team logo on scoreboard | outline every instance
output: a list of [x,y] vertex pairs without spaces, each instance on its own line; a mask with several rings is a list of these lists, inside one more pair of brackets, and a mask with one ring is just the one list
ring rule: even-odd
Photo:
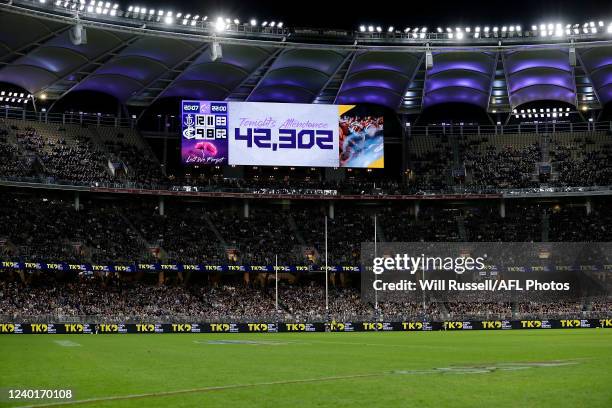
[[183,137],[187,139],[194,139],[195,137],[195,116],[192,114],[185,114],[187,115],[183,115]]

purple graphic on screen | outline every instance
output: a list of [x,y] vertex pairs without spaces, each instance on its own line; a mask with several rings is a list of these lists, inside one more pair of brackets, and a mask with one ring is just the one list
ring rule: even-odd
[[227,139],[228,121],[228,104],[224,102],[183,101],[181,110],[182,130],[181,137],[182,141],[181,156],[184,165],[217,165],[228,164],[228,143]]

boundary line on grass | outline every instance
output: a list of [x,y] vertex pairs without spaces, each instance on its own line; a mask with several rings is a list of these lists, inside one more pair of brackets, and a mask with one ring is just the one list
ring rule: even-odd
[[344,380],[359,378],[363,378],[378,377],[397,374],[395,372],[389,371],[387,372],[371,373],[340,376],[287,380],[276,381],[256,383],[236,384],[195,388],[179,390],[155,392],[151,393],[133,394],[93,398],[78,400],[61,401],[48,403],[20,406],[16,408],[36,408],[75,405],[103,402],[161,397],[185,394],[201,393],[234,389],[249,388],[261,386],[268,386],[307,383]]
[[545,367],[557,367],[578,364],[576,360],[552,360],[537,362],[502,362],[491,364],[483,364],[472,366],[456,366],[427,369],[405,370],[398,370],[374,373],[369,373],[301,379],[273,381],[268,382],[237,384],[214,386],[168,391],[163,391],[150,393],[132,394],[93,398],[78,400],[72,400],[22,406],[17,408],[35,408],[77,405],[83,405],[93,403],[116,401],[131,400],[187,394],[191,394],[266,386],[309,383],[345,380],[360,378],[370,378],[397,375],[456,374],[476,374],[489,373],[497,371],[513,371],[532,368]]

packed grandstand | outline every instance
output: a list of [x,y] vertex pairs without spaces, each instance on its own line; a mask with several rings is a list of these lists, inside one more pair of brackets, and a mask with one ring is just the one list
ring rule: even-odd
[[[513,136],[506,136],[509,143],[480,140],[477,145],[467,143],[463,148],[467,171],[463,186],[485,187],[492,198],[440,200],[394,202],[383,196],[431,191],[432,174],[450,173],[451,163],[422,163],[410,184],[357,181],[336,183],[287,179],[264,181],[205,176],[180,182],[163,176],[158,163],[135,132],[128,129],[104,129],[111,139],[122,133],[129,136],[123,144],[107,142],[90,128],[4,120],[2,146],[9,160],[4,162],[2,177],[5,181],[30,179],[3,188],[0,209],[0,244],[2,261],[33,262],[67,262],[73,264],[144,264],[275,265],[322,265],[324,250],[324,218],[329,216],[329,264],[346,267],[360,265],[360,243],[373,240],[375,214],[381,241],[606,242],[612,238],[612,216],[608,197],[584,197],[503,199],[494,192],[515,188],[544,188],[550,185],[531,178],[537,143],[522,149],[511,144]],[[576,316],[599,318],[609,316],[612,304],[606,297],[535,303],[455,300],[447,302],[381,303],[378,310],[360,300],[358,275],[340,270],[333,273],[329,310],[325,310],[322,273],[282,274],[279,311],[275,309],[273,273],[195,273],[191,272],[119,273],[25,271],[6,268],[3,272],[0,314],[11,320],[63,319],[71,322],[86,316],[104,321],[155,319],[166,321],[319,321],[331,319],[340,321],[430,319],[466,319],[534,317],[558,318]],[[602,184],[596,181],[610,179],[609,135],[563,135],[554,146],[557,151],[572,151],[559,164],[559,168],[577,170],[559,174],[568,188]],[[131,182],[161,186],[199,186],[206,192],[238,192],[238,197],[156,197],[69,190],[71,186],[129,186]],[[290,200],[294,188],[299,195],[320,194],[320,190],[335,190],[332,219],[328,199]],[[125,158],[129,173],[112,177],[104,163],[117,155]],[[272,189],[277,198],[252,198],[246,208],[240,190],[269,197]],[[454,185],[438,179],[435,189],[453,191]],[[586,157],[600,154],[603,160],[590,168]],[[480,180],[472,175],[495,171],[495,177]],[[346,202],[340,199],[344,194],[362,196]],[[440,139],[431,136],[432,148],[436,149]],[[492,169],[489,163],[499,163],[499,169]]]
[[[464,295],[439,301],[423,294],[421,302],[364,302],[360,294],[361,244],[375,240],[386,242],[612,242],[612,122],[605,121],[612,93],[607,74],[612,67],[612,44],[594,44],[605,29],[569,31],[576,49],[556,40],[536,49],[482,50],[475,36],[473,49],[448,51],[452,37],[429,33],[425,36],[378,34],[366,27],[354,36],[373,46],[364,49],[326,43],[320,35],[281,27],[248,29],[239,24],[223,25],[233,42],[221,43],[226,60],[208,52],[208,44],[190,36],[191,24],[171,32],[159,21],[148,20],[149,30],[124,23],[133,16],[125,12],[111,27],[100,24],[107,14],[82,11],[89,40],[76,46],[66,17],[74,8],[18,0],[1,9],[2,57],[0,127],[0,322],[319,322],[556,319],[574,318],[599,319],[612,317],[612,301],[607,295],[499,301],[495,298],[466,299]],[[228,101],[375,104],[384,117],[393,116],[396,126],[385,124],[385,169],[217,165],[184,167],[179,160],[180,141],[179,100],[193,98]],[[422,112],[439,104],[467,102],[485,110],[486,123],[425,121]],[[514,36],[497,34],[489,40],[525,44],[544,42],[542,34]],[[403,39],[418,48],[395,53],[376,48],[376,44]],[[99,94],[112,95],[114,106],[92,106],[88,98]],[[443,44],[429,57],[413,41]],[[289,33],[311,45],[287,41]],[[329,279],[329,305],[325,304],[326,275]],[[259,38],[256,46],[236,37]],[[278,47],[276,36],[289,46],[285,51]],[[277,279],[274,265],[283,266]]]

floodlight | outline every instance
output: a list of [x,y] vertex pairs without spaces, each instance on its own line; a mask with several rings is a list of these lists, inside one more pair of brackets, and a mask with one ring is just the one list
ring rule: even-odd
[[83,45],[87,44],[87,33],[85,27],[82,26],[82,24],[77,22],[75,26],[71,28],[69,32],[69,36],[70,40],[73,45]]
[[[431,49],[428,47],[426,51],[425,60],[426,70],[429,70],[433,68],[434,61],[433,60],[433,55]],[[452,33],[448,36],[452,35]]]
[[569,62],[570,66],[575,67],[577,64],[577,60],[576,49],[574,45],[572,40],[572,45],[569,49]]
[[216,22],[215,25],[215,30],[219,32],[224,31],[226,27],[226,25],[224,21],[221,17],[219,17]]
[[219,42],[215,41],[214,41],[210,49],[211,55],[211,59],[213,62],[217,60],[222,58],[222,48]]

